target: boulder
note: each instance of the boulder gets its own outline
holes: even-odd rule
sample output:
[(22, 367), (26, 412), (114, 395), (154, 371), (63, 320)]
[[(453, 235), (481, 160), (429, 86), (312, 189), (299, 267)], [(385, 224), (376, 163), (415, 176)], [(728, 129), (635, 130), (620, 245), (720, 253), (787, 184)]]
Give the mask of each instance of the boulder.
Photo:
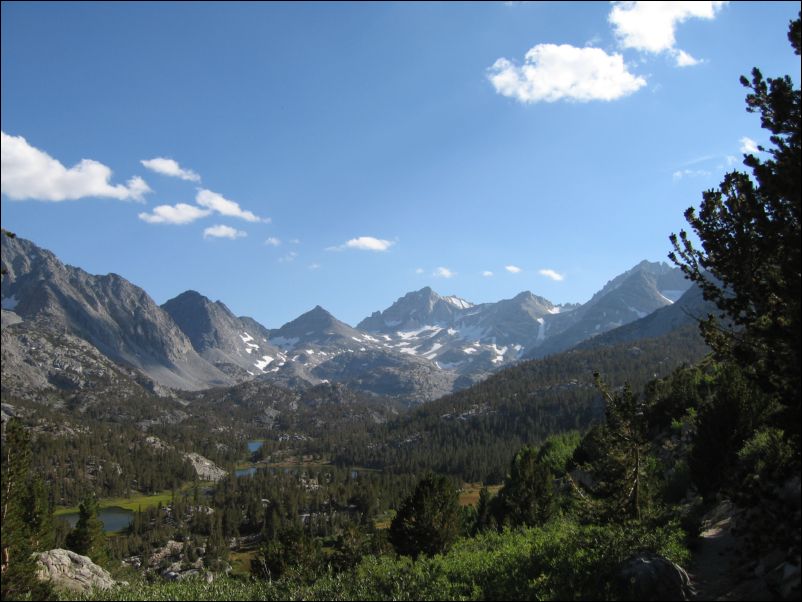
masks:
[(95, 588), (108, 589), (117, 584), (108, 572), (94, 563), (90, 558), (65, 549), (54, 549), (44, 552), (35, 554), (37, 565), (37, 578), (42, 581), (49, 581), (55, 588), (77, 593), (87, 593)]
[(186, 453), (185, 456), (192, 464), (200, 480), (209, 481), (218, 481), (226, 476), (227, 471), (219, 467), (211, 461), (198, 453)]
[(656, 553), (644, 552), (633, 556), (623, 563), (616, 577), (616, 587), (622, 600), (654, 601), (659, 600), (691, 600), (695, 594), (688, 575), (684, 569)]

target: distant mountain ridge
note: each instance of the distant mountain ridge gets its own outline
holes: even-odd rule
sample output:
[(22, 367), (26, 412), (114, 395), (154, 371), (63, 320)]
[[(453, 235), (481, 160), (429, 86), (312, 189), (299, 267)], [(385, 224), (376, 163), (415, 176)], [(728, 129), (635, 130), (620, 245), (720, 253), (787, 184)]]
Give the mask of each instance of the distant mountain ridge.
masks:
[[(196, 291), (187, 291), (159, 306), (141, 289), (117, 275), (93, 276), (77, 268), (63, 265), (53, 254), (24, 239), (2, 240), (2, 265), (9, 272), (2, 282), (3, 326), (15, 331), (18, 322), (82, 338), (112, 360), (139, 370), (157, 383), (177, 389), (197, 389), (228, 385), (256, 378), (295, 388), (337, 382), (374, 394), (389, 395), (408, 402), (429, 400), (471, 384), (522, 359), (544, 357), (590, 341), (624, 325), (636, 324), (681, 298), (690, 285), (679, 270), (664, 263), (643, 262), (610, 281), (584, 305), (557, 305), (528, 291), (494, 303), (475, 304), (456, 296), (441, 296), (429, 287), (405, 294), (384, 311), (376, 311), (353, 328), (318, 306), (278, 328), (269, 329), (252, 318), (235, 316), (222, 301), (212, 301)], [(665, 326), (651, 327), (662, 332), (678, 321), (669, 319)]]
[(232, 379), (198, 355), (191, 342), (171, 317), (156, 304), (145, 291), (117, 275), (94, 276), (80, 269), (63, 264), (54, 254), (18, 237), (13, 239), (3, 236), (0, 260), (7, 273), (2, 280), (3, 309), (14, 312), (18, 317), (51, 331), (67, 333), (85, 340), (114, 361), (136, 368), (156, 381), (172, 388), (196, 389), (212, 386), (232, 384)]

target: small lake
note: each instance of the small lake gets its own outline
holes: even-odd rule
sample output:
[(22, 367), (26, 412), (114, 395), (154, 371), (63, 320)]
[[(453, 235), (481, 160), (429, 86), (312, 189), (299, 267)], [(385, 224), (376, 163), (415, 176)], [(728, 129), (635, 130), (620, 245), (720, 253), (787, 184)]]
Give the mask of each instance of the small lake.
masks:
[[(116, 507), (109, 507), (98, 510), (98, 516), (104, 526), (105, 532), (114, 532), (122, 530), (128, 527), (133, 520), (133, 512), (124, 508)], [(55, 518), (61, 518), (65, 520), (74, 528), (78, 521), (79, 517), (79, 513), (73, 513), (60, 515)]]
[(253, 441), (248, 441), (247, 445), (250, 453), (254, 453), (255, 452), (263, 446), (263, 441), (261, 440), (255, 440)]
[(235, 471), (236, 477), (240, 477), (251, 476), (256, 473), (257, 467), (249, 467), (244, 469), (238, 469)]

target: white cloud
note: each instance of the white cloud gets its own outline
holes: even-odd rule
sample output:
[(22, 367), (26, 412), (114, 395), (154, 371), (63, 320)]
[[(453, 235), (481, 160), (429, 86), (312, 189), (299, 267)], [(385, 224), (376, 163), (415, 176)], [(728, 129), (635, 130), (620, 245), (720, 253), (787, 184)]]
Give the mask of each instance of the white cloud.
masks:
[(415, 271), (416, 274), (422, 274), (424, 273), (424, 269), (419, 267)]
[(514, 265), (507, 265), (506, 267), (505, 265), (505, 270), (511, 273), (518, 273), (522, 271), (523, 270), (519, 267)]
[(281, 245), (281, 240), (278, 238), (274, 237), (270, 237), (265, 240), (265, 244), (276, 247)]
[(211, 227), (206, 228), (203, 233), (204, 238), (214, 237), (215, 238), (224, 238), (235, 239), (247, 236), (247, 233), (225, 225), (216, 225)]
[(758, 146), (755, 141), (748, 137), (742, 137), (740, 140), (741, 145), (740, 149), (742, 153), (747, 154), (754, 154), (759, 152)]
[(692, 56), (686, 52), (682, 50), (677, 50), (674, 55), (677, 66), (681, 67), (694, 66), (699, 64), (703, 61), (696, 59)]
[(395, 242), (368, 236), (361, 236), (347, 241), (341, 245), (327, 248), (327, 250), (334, 251), (338, 251), (348, 249), (352, 249), (383, 252), (388, 250)]
[(726, 155), (725, 159), (727, 166), (731, 166), (737, 163), (738, 162), (738, 158), (732, 155)]
[(447, 278), (451, 278), (455, 276), (457, 272), (454, 272), (445, 267), (437, 267), (433, 273), (433, 276), (438, 277)]
[(141, 212), (138, 216), (140, 219), (149, 223), (158, 224), (186, 224), (209, 215), (211, 211), (206, 209), (202, 209), (196, 206), (180, 203), (174, 206), (166, 205), (161, 205), (154, 208), (152, 213)]
[(56, 202), (91, 197), (103, 197), (144, 202), (144, 195), (152, 191), (141, 177), (136, 176), (128, 180), (127, 185), (112, 185), (109, 181), (112, 175), (112, 169), (94, 160), (84, 159), (69, 169), (46, 153), (32, 146), (21, 136), (13, 136), (1, 132), (0, 188), (7, 197), (13, 200), (33, 199)]
[(308, 266), (308, 269), (312, 270), (316, 270), (321, 268), (321, 265), (317, 263), (313, 263)]
[(505, 58), (498, 59), (490, 69), (489, 79), (499, 94), (514, 98), (523, 103), (552, 102), (565, 99), (582, 102), (597, 100), (611, 101), (633, 93), (646, 84), (646, 79), (629, 73), (620, 54), (609, 55), (599, 48), (580, 48), (569, 45), (538, 44), (526, 53), (524, 66), (518, 67)]
[(291, 262), (295, 260), (295, 259), (298, 255), (298, 253), (294, 251), (292, 251), (278, 259), (279, 262), (284, 263)]
[(269, 218), (261, 218), (249, 211), (241, 209), (238, 203), (225, 198), (221, 195), (212, 191), (205, 189), (200, 189), (196, 196), (196, 202), (200, 205), (223, 215), (227, 216), (240, 218), (250, 222), (270, 222)]
[[(654, 53), (675, 50), (675, 31), (677, 25), (691, 18), (712, 19), (726, 2), (719, 1), (657, 2), (615, 2), (607, 20), (612, 24), (615, 34), (623, 48), (629, 48)], [(681, 61), (696, 60), (680, 50), (684, 57), (675, 53), (678, 66), (687, 66), (694, 63), (681, 64)]]
[(549, 269), (541, 269), (538, 273), (555, 281), (560, 281), (564, 280), (564, 276), (553, 270)]
[(200, 182), (200, 176), (194, 171), (181, 168), (179, 164), (174, 160), (168, 158), (158, 157), (148, 160), (141, 160), (142, 165), (151, 170), (160, 174), (178, 178), (185, 180), (196, 182)]
[(672, 175), (673, 179), (677, 181), (685, 177), (698, 177), (707, 176), (711, 175), (711, 172), (706, 170), (700, 170), (684, 169), (675, 171)]
[(485, 277), (491, 277), (494, 275), (492, 271), (489, 271), (487, 270), (482, 272), (482, 276)]

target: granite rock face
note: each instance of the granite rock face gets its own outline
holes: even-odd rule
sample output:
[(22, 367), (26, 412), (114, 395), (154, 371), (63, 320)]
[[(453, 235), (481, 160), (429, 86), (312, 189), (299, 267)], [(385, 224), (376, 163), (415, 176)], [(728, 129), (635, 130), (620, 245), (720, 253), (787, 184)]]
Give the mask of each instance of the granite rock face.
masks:
[(3, 237), (0, 260), (6, 273), (2, 280), (3, 309), (43, 330), (72, 335), (86, 341), (113, 361), (136, 368), (160, 384), (179, 389), (194, 389), (230, 384), (234, 381), (199, 355), (190, 341), (170, 316), (143, 290), (117, 274), (93, 275), (78, 268), (63, 264), (54, 254), (24, 239)]
[(108, 572), (94, 563), (90, 558), (65, 549), (54, 549), (36, 554), (37, 570), (37, 578), (43, 581), (49, 581), (55, 588), (77, 593), (87, 593), (94, 589), (108, 589), (117, 584)]

